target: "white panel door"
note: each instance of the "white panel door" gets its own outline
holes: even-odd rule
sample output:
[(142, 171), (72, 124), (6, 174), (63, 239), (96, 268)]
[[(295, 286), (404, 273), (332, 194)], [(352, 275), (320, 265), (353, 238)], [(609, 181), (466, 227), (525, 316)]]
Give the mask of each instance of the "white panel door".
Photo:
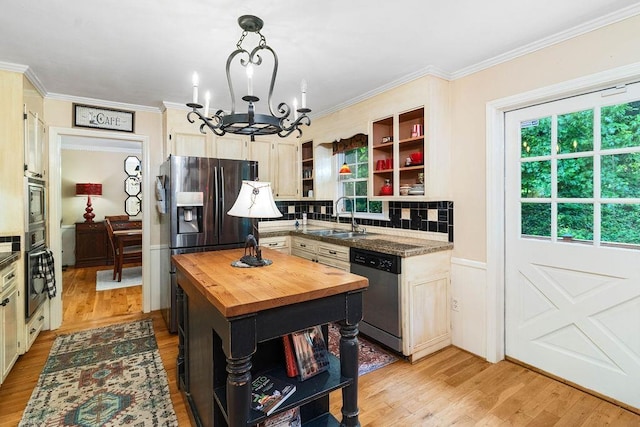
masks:
[(627, 85), (626, 90), (612, 90), (584, 95), (511, 112), (506, 115), (506, 186), (505, 203), (506, 355), (514, 358), (574, 383), (635, 407), (640, 407), (640, 101), (640, 86)]

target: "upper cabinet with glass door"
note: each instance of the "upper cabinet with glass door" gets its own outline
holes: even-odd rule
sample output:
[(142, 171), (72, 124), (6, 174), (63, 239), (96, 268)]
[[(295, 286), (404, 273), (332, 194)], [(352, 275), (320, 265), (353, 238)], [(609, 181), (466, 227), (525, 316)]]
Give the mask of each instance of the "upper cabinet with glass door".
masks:
[(395, 113), (372, 122), (369, 140), (371, 177), (370, 182), (372, 199), (385, 199), (414, 200), (419, 199), (442, 200), (450, 197), (449, 160), (450, 156), (449, 139), (449, 109), (448, 82), (436, 78), (427, 80), (427, 104)]

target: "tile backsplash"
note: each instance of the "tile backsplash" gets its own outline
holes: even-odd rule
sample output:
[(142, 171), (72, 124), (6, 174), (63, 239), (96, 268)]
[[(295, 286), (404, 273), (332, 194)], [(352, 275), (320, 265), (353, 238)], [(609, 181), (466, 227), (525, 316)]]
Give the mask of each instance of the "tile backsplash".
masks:
[(3, 247), (2, 251), (20, 251), (20, 236), (0, 236), (0, 247)]
[[(434, 232), (447, 234), (449, 243), (454, 241), (453, 224), (454, 226), (453, 201), (407, 202), (399, 202), (389, 201), (389, 220), (357, 219), (358, 225), (383, 227)], [(334, 202), (330, 200), (296, 201), (289, 201), (277, 200), (276, 205), (283, 214), (283, 217), (272, 220), (290, 220), (301, 219), (304, 212), (309, 219), (325, 221), (336, 221), (333, 216)], [(350, 223), (349, 215), (345, 213), (340, 218), (340, 223)]]

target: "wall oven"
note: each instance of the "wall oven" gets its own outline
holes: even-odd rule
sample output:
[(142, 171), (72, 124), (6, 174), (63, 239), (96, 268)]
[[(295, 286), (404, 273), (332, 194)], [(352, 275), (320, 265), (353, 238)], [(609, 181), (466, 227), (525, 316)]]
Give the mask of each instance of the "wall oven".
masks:
[(25, 311), (25, 316), (28, 320), (46, 300), (48, 296), (45, 287), (45, 280), (39, 267), (43, 256), (47, 251), (46, 244), (46, 189), (44, 181), (36, 178), (26, 178), (26, 203), (27, 211), (25, 221), (26, 228), (25, 245), (25, 298), (26, 302)]
[(45, 280), (39, 272), (39, 268), (38, 268), (41, 257), (46, 253), (46, 248), (43, 244), (43, 246), (29, 250), (25, 259), (25, 272), (26, 286), (27, 286), (25, 294), (26, 300), (26, 307), (25, 316), (28, 320), (34, 314), (41, 304), (45, 302), (47, 298), (47, 293), (45, 289)]
[(28, 178), (26, 186), (27, 188), (27, 215), (26, 222), (28, 225), (28, 229), (40, 227), (44, 228), (44, 226), (46, 219), (46, 189), (44, 183), (44, 181), (33, 178)]

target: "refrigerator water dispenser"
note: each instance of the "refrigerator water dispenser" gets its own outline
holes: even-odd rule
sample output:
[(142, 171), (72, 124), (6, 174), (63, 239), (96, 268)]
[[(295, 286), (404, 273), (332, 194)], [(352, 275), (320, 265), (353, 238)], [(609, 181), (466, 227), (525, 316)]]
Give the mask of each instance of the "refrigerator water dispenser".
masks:
[(178, 213), (177, 217), (178, 223), (178, 234), (193, 233), (199, 233), (202, 228), (203, 193), (204, 192), (177, 192), (176, 197), (176, 202)]

